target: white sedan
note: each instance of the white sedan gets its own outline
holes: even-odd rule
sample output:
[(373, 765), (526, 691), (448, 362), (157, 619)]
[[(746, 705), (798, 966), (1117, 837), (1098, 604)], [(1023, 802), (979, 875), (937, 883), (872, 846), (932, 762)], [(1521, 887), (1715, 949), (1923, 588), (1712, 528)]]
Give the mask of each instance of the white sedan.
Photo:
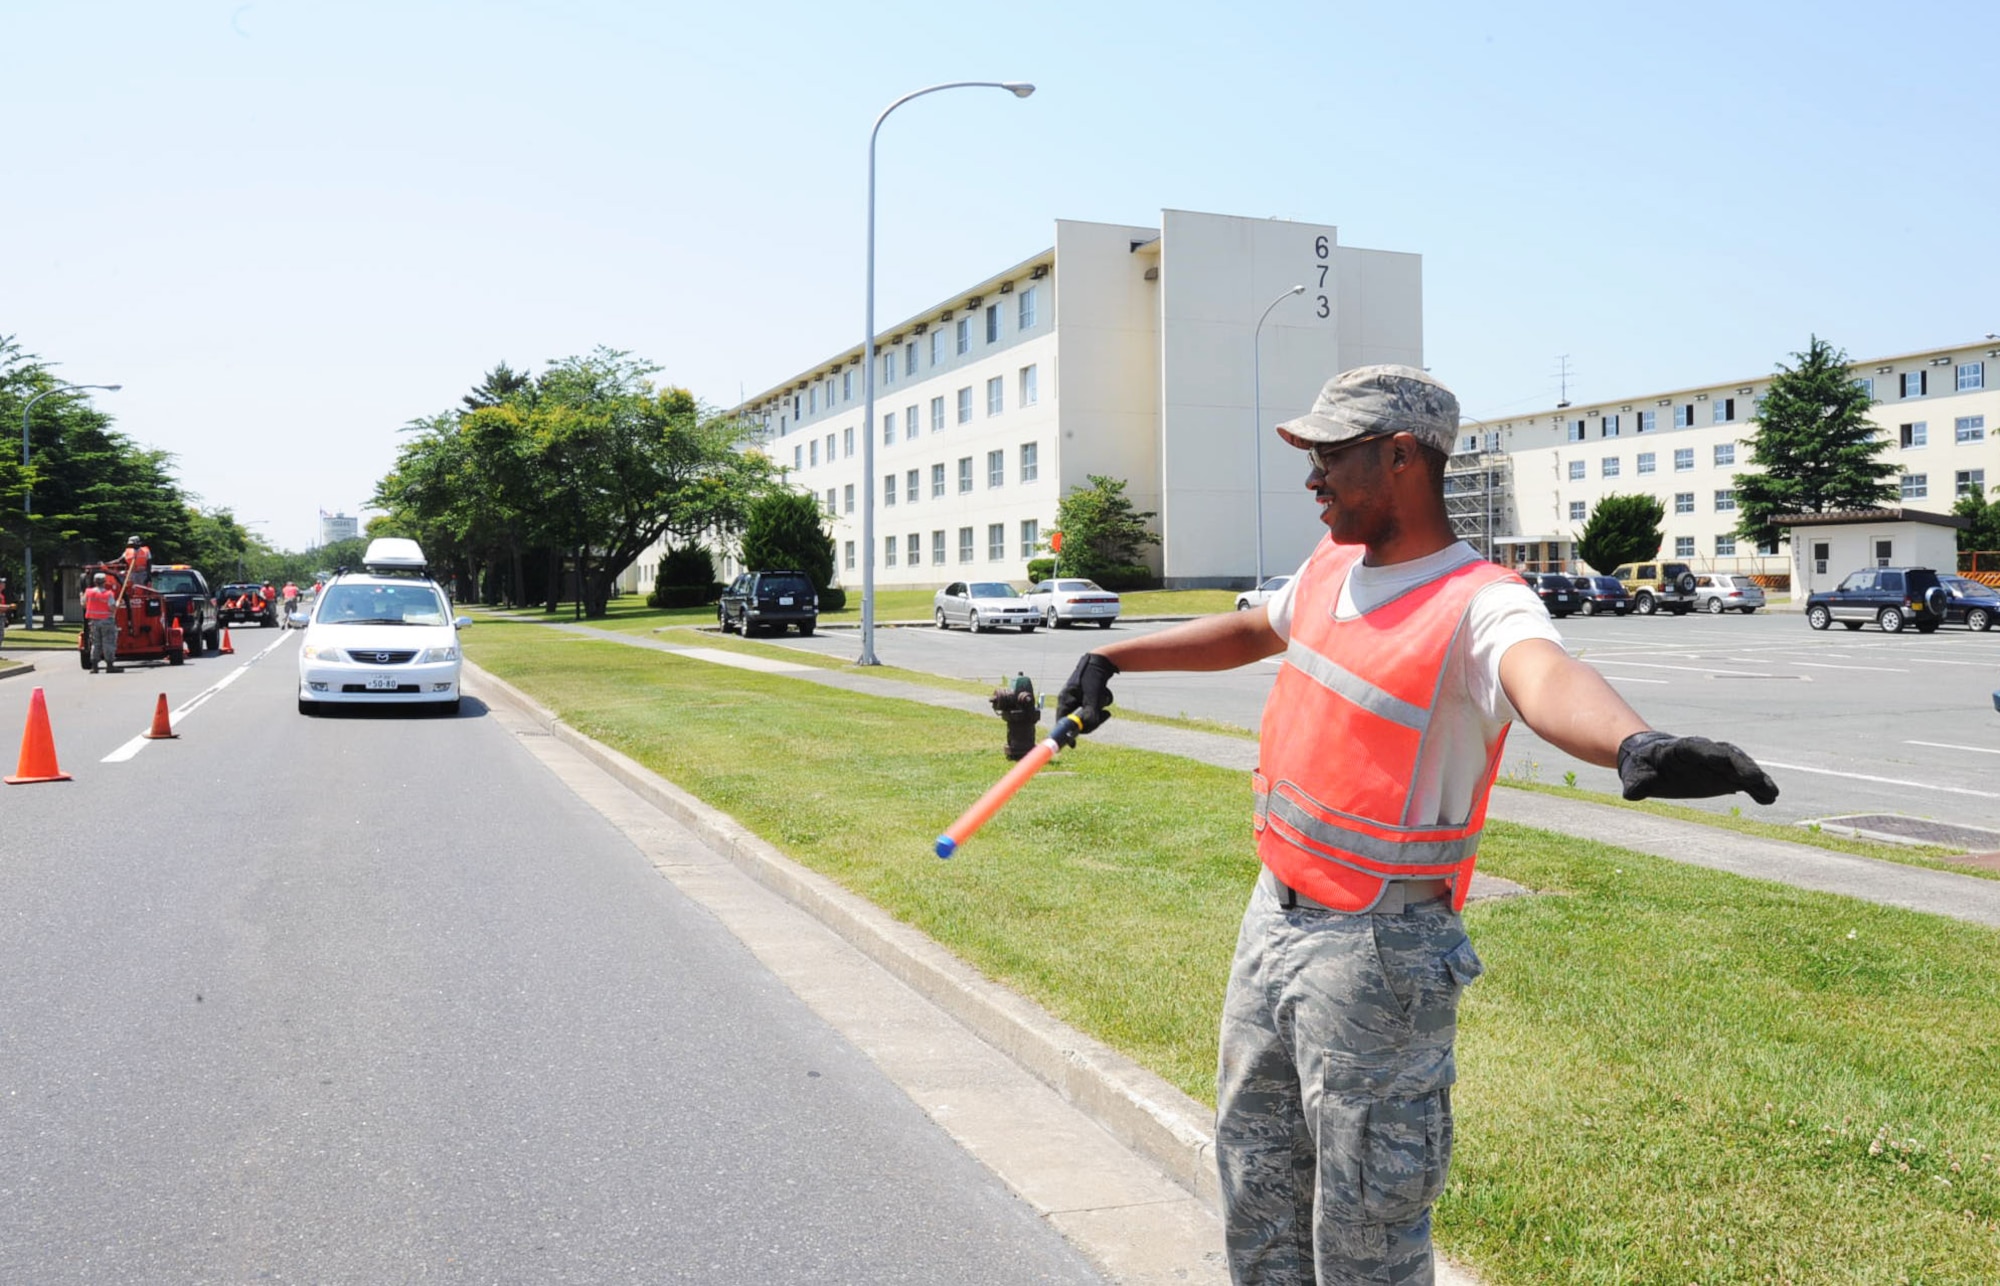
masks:
[(1120, 613), (1122, 602), (1116, 593), (1105, 590), (1090, 580), (1073, 578), (1048, 578), (1034, 586), (1024, 598), (1039, 612), (1042, 623), (1052, 628), (1065, 628), (1077, 623), (1092, 622), (1105, 629), (1109, 629)]
[(1290, 575), (1271, 577), (1255, 588), (1238, 595), (1235, 601), (1235, 610), (1243, 610), (1265, 604), (1279, 592), (1291, 579)]
[(934, 594), (934, 617), (937, 628), (944, 630), (962, 624), (976, 633), (1002, 625), (1018, 627), (1023, 633), (1031, 632), (1041, 623), (1039, 613), (1007, 582), (954, 582)]

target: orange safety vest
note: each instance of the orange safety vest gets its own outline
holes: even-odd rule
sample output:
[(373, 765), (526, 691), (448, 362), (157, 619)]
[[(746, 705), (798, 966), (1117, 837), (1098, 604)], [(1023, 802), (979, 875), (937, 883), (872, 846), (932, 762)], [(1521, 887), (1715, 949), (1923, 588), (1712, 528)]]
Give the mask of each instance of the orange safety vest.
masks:
[(114, 618), (114, 596), (110, 590), (93, 587), (83, 591), (82, 598), (86, 620), (110, 620)]
[(1487, 749), (1487, 766), (1466, 818), (1457, 824), (1413, 823), (1410, 812), (1425, 757), (1445, 752), (1428, 735), (1433, 706), (1474, 595), (1490, 585), (1519, 577), (1484, 560), (1462, 566), (1349, 620), (1335, 620), (1335, 609), (1349, 572), (1363, 557), (1364, 547), (1336, 545), (1328, 539), (1316, 549), (1295, 588), (1289, 645), (1262, 717), (1253, 824), (1260, 860), (1286, 885), (1327, 906), (1362, 912), (1378, 903), (1392, 879), (1449, 879), (1456, 910), (1465, 904), (1491, 788), (1499, 768), (1506, 727)]
[(123, 556), (123, 560), (132, 572), (143, 572), (148, 568), (150, 561), (150, 550), (148, 546), (141, 545), (136, 547), (128, 547)]

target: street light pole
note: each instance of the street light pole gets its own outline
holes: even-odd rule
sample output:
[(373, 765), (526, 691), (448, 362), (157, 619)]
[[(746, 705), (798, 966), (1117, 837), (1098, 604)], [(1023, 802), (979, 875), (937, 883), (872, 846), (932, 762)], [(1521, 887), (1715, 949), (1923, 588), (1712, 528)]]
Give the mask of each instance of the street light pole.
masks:
[(1256, 580), (1253, 588), (1261, 587), (1265, 579), (1265, 552), (1261, 450), (1264, 432), (1261, 415), (1261, 327), (1272, 311), (1287, 298), (1304, 293), (1304, 284), (1296, 284), (1274, 299), (1266, 308), (1253, 329), (1253, 431), (1255, 476), (1253, 480), (1256, 535)]
[(34, 598), (35, 586), (32, 553), (32, 490), (27, 471), (30, 461), (30, 412), (35, 403), (45, 397), (59, 393), (86, 390), (119, 391), (123, 385), (59, 384), (28, 399), (23, 408), (22, 445), (24, 530), (24, 629), (34, 628)]
[(896, 109), (915, 98), (950, 89), (980, 87), (1004, 89), (1021, 99), (1032, 95), (1036, 87), (1026, 82), (967, 81), (938, 84), (909, 93), (891, 103), (876, 119), (870, 137), (868, 159), (866, 258), (866, 316), (864, 338), (864, 393), (862, 509), (862, 585), (860, 666), (880, 665), (874, 651), (874, 455), (875, 295), (875, 210), (876, 140), (883, 122)]

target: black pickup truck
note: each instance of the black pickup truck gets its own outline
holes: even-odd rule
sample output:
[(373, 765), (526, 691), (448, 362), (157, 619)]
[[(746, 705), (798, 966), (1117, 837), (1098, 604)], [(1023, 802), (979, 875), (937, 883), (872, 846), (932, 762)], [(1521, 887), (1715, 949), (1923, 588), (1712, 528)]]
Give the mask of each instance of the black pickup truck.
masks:
[(241, 625), (253, 622), (261, 626), (276, 626), (280, 623), (275, 592), (267, 594), (265, 585), (252, 583), (224, 584), (216, 596), (221, 624), (226, 625)]
[(218, 610), (205, 579), (199, 571), (187, 565), (153, 565), (148, 578), (147, 585), (162, 597), (164, 614), (169, 622), (179, 622), (189, 655), (218, 649), (220, 645), (220, 627)]

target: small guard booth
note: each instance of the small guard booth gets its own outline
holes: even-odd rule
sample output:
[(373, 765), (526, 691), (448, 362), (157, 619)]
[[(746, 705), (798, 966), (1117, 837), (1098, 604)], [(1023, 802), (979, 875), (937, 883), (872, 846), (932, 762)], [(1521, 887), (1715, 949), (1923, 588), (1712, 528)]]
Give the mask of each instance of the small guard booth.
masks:
[(1901, 508), (1881, 508), (1774, 516), (1772, 522), (1789, 536), (1792, 557), (1791, 604), (1800, 607), (1809, 593), (1836, 588), (1849, 573), (1870, 567), (1929, 567), (1944, 573), (1957, 570), (1957, 532), (1970, 526), (1969, 520), (1956, 515)]

